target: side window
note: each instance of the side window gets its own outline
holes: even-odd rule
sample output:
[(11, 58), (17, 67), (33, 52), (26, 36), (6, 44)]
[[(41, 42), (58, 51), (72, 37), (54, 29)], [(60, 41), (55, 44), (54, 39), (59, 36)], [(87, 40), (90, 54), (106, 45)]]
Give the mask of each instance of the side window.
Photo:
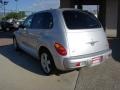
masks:
[(27, 28), (31, 28), (31, 25), (33, 16), (29, 16), (23, 23), (23, 25)]
[(39, 13), (35, 14), (34, 18), (33, 19), (32, 26), (30, 26), (34, 29), (51, 29), (53, 26), (53, 19), (52, 14), (48, 12), (43, 12), (45, 13)]

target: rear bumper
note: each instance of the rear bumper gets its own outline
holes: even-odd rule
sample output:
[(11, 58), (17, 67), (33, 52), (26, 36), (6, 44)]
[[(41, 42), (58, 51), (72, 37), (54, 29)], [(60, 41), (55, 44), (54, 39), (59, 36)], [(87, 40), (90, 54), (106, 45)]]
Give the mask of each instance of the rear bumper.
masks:
[(82, 67), (87, 66), (94, 66), (98, 65), (106, 60), (108, 60), (110, 58), (112, 51), (113, 50), (108, 49), (110, 50), (106, 50), (94, 53), (86, 55), (71, 57), (67, 58), (66, 57), (63, 61), (64, 68), (67, 70), (70, 70)]

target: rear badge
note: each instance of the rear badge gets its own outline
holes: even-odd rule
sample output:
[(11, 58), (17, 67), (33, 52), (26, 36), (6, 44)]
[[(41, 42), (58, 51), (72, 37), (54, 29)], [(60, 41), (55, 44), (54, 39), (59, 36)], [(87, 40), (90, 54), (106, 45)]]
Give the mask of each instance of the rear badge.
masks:
[(87, 43), (90, 44), (92, 46), (93, 46), (98, 42), (100, 41), (93, 41), (93, 40), (90, 42)]

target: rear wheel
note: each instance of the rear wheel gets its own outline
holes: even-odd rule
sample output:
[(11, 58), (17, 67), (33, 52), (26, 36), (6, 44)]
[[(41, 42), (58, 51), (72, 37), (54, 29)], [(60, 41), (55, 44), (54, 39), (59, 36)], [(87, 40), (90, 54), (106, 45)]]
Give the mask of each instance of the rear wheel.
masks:
[(16, 37), (13, 37), (13, 43), (15, 50), (17, 50), (18, 52), (19, 48), (18, 44), (16, 38)]
[(56, 67), (55, 66), (52, 56), (49, 52), (49, 51), (44, 49), (44, 51), (43, 49), (40, 53), (40, 60), (42, 71), (47, 75), (48, 75), (52, 74), (55, 70)]

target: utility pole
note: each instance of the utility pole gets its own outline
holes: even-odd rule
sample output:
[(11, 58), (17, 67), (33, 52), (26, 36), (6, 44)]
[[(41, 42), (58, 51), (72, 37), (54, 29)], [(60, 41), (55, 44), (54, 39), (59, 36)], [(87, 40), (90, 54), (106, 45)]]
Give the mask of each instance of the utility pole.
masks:
[(5, 18), (6, 12), (6, 7), (5, 7), (8, 3), (8, 1), (2, 0), (0, 0), (1, 5), (3, 6), (3, 10), (4, 12), (3, 13)]
[(4, 13), (4, 18), (6, 14), (6, 6), (8, 3), (8, 1), (3, 1)]
[(18, 12), (18, 0), (15, 0), (16, 4), (16, 12)]

